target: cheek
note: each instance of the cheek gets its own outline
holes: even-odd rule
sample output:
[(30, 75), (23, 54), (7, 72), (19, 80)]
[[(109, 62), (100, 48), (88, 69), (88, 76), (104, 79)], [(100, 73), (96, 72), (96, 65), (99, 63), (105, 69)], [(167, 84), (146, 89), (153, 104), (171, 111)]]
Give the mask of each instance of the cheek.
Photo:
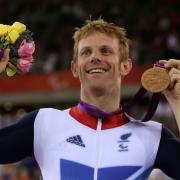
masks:
[(80, 79), (82, 77), (85, 72), (85, 63), (84, 63), (81, 61), (78, 62), (77, 71)]
[(114, 61), (113, 65), (115, 69), (116, 73), (118, 70), (119, 72), (121, 68), (121, 64), (119, 60), (119, 59), (116, 58)]
[(81, 71), (85, 71), (85, 70), (88, 65), (88, 61), (89, 63), (88, 59), (80, 58), (79, 57), (78, 66)]

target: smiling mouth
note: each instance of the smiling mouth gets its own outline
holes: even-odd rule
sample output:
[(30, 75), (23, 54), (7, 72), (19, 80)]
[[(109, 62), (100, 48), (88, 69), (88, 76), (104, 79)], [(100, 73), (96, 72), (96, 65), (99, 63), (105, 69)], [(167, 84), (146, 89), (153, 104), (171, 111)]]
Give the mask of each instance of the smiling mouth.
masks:
[(104, 73), (108, 71), (107, 69), (101, 68), (96, 68), (86, 71), (90, 74), (97, 73)]

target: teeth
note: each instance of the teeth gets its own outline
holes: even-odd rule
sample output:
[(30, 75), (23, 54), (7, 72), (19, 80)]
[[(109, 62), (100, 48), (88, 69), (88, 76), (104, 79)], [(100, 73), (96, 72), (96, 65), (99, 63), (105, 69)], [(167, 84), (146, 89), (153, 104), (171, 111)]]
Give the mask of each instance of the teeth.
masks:
[(102, 73), (106, 71), (103, 69), (93, 69), (88, 72), (90, 73)]

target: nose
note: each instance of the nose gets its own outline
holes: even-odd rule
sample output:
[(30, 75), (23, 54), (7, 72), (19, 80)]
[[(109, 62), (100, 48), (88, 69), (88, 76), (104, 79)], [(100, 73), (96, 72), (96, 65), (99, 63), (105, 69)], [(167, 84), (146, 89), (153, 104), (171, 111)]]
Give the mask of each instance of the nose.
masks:
[(99, 59), (101, 58), (96, 57), (91, 57), (91, 62), (93, 63), (102, 61)]
[(101, 60), (100, 54), (97, 52), (93, 52), (91, 58), (91, 62), (100, 62)]

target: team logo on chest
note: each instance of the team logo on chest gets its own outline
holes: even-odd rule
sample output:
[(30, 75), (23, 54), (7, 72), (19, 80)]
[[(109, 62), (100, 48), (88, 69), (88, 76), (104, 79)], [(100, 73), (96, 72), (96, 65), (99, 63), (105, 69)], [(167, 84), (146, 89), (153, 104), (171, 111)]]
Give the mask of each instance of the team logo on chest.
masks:
[(84, 144), (80, 135), (77, 135), (70, 137), (66, 139), (66, 141), (79, 146), (84, 147), (85, 147), (85, 144)]
[(132, 133), (128, 133), (124, 134), (120, 136), (120, 140), (118, 140), (119, 146), (119, 150), (117, 151), (121, 152), (125, 152), (129, 150), (127, 149), (130, 147), (128, 147), (130, 140), (129, 138), (131, 137)]

